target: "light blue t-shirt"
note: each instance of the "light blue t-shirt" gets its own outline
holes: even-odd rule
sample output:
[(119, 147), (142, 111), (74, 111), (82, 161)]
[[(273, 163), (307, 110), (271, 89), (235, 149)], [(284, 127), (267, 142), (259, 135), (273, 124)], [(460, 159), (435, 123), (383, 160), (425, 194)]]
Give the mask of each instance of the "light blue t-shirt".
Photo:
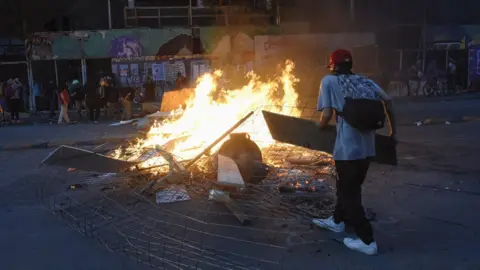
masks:
[[(338, 112), (341, 112), (345, 103), (345, 97), (357, 98), (380, 99), (378, 92), (383, 90), (376, 84), (372, 81), (360, 75), (327, 75), (322, 80), (320, 87), (317, 109), (319, 112), (325, 108), (331, 108)], [(337, 115), (337, 134), (333, 154), (334, 160), (357, 160), (375, 156), (375, 132), (361, 132), (351, 126), (341, 117)]]

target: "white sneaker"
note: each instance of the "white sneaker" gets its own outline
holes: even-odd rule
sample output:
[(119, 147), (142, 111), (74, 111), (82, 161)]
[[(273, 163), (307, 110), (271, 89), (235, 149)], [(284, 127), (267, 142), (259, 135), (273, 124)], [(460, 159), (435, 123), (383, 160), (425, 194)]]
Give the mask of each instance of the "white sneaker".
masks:
[(334, 221), (333, 217), (330, 217), (326, 219), (313, 219), (312, 222), (316, 225), (324, 229), (325, 229), (338, 233), (344, 232), (345, 230), (345, 224), (342, 222), (338, 224), (334, 222)]
[(378, 248), (376, 242), (373, 242), (368, 245), (363, 242), (363, 241), (359, 239), (345, 238), (343, 242), (346, 247), (352, 250), (358, 251), (368, 255), (376, 255), (378, 250)]

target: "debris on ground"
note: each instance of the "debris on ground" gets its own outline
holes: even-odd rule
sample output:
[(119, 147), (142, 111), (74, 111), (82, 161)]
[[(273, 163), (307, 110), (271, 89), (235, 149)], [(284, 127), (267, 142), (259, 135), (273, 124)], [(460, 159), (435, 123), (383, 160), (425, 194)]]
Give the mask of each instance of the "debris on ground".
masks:
[(187, 201), (191, 199), (187, 191), (184, 187), (180, 186), (172, 186), (167, 188), (166, 188), (157, 192), (156, 193), (156, 203), (158, 204), (171, 203), (176, 202)]
[[(88, 235), (89, 226), (102, 229), (103, 224), (111, 224), (120, 236), (125, 237), (128, 249), (121, 249), (128, 253), (129, 248), (147, 254), (156, 254), (150, 246), (139, 248), (142, 243), (169, 241), (171, 245), (182, 243), (191, 234), (202, 232), (205, 228), (199, 229), (189, 223), (205, 226), (219, 226), (211, 232), (224, 238), (224, 242), (237, 241), (231, 236), (221, 236), (225, 227), (245, 232), (239, 239), (249, 244), (280, 248), (272, 244), (280, 240), (284, 234), (290, 244), (301, 230), (310, 231), (310, 222), (301, 222), (313, 218), (324, 218), (330, 216), (334, 209), (333, 190), (329, 184), (335, 176), (333, 161), (330, 155), (301, 147), (278, 143), (262, 149), (245, 133), (231, 133), (252, 114), (248, 114), (191, 159), (181, 159), (172, 154), (172, 149), (188, 139), (188, 133), (184, 137), (176, 138), (162, 145), (154, 145), (150, 148), (136, 148), (134, 141), (129, 141), (116, 148), (97, 152), (62, 146), (45, 159), (41, 164), (66, 168), (77, 168), (69, 174), (81, 176), (82, 181), (72, 181), (60, 199), (56, 199), (52, 205), (55, 212), (67, 213), (64, 217), (69, 219)], [(94, 213), (88, 219), (97, 217), (99, 221), (87, 220), (87, 211)], [(283, 222), (281, 228), (272, 228), (279, 220)], [(150, 125), (147, 117), (136, 122), (145, 121), (145, 125)], [(180, 236), (175, 228), (185, 230)], [(185, 241), (194, 248), (196, 243)], [(195, 211), (202, 213), (198, 217), (194, 215)], [(273, 239), (266, 237), (274, 232)], [(175, 211), (167, 207), (179, 207)], [(222, 217), (231, 217), (224, 222)], [(149, 202), (157, 207), (148, 206)], [(260, 235), (252, 236), (256, 231)], [(85, 209), (80, 207), (85, 204)]]

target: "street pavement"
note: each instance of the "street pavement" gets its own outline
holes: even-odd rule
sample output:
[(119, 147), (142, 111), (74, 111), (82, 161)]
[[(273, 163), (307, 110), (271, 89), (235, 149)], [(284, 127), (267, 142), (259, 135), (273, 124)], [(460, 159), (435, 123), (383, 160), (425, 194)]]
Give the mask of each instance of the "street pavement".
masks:
[(21, 146), (36, 145), (48, 142), (58, 142), (61, 144), (75, 144), (75, 142), (93, 140), (117, 138), (127, 138), (136, 134), (137, 130), (131, 125), (125, 125), (113, 127), (109, 127), (108, 122), (99, 124), (82, 123), (69, 125), (47, 124), (26, 125), (12, 126), (6, 126), (0, 129), (0, 149), (16, 148)]
[[(71, 142), (115, 138), (125, 138), (135, 134), (136, 130), (133, 126), (127, 125), (116, 127), (106, 126), (114, 121), (105, 120), (100, 124), (91, 124), (87, 122), (81, 122), (77, 124), (69, 125), (59, 125), (46, 121), (45, 116), (34, 116), (26, 120), (27, 124), (15, 126), (7, 125), (0, 128), (0, 151), (9, 147), (23, 149), (23, 146), (37, 145), (47, 142), (67, 142)], [(402, 97), (395, 100), (395, 109), (397, 113), (397, 122), (399, 126), (411, 126), (418, 122), (424, 122), (424, 125), (439, 124), (473, 121), (480, 120), (480, 94), (471, 94), (464, 96), (441, 98), (406, 98)]]
[[(400, 143), (398, 148), (399, 166), (393, 167), (373, 165), (364, 188), (364, 204), (375, 212), (377, 221), (373, 224), (380, 251), (378, 256), (370, 257), (347, 250), (340, 242), (342, 236), (319, 230), (313, 236), (318, 243), (293, 247), (281, 262), (280, 269), (443, 269), (480, 270), (480, 258), (478, 254), (480, 238), (480, 216), (476, 213), (480, 206), (480, 169), (478, 165), (480, 146), (477, 141), (480, 135), (480, 121), (433, 125), (414, 126), (412, 122), (429, 117), (459, 117), (467, 115), (480, 115), (480, 100), (461, 99), (449, 101), (410, 102), (398, 101), (396, 108), (400, 125), (398, 136)], [(42, 208), (39, 202), (37, 189), (42, 177), (36, 165), (49, 153), (48, 148), (12, 152), (0, 151), (0, 244), (1, 269), (49, 269), (150, 269), (118, 254), (109, 252), (101, 245), (77, 233), (52, 214)], [(100, 125), (83, 124), (67, 126), (49, 125), (35, 125), (0, 128), (0, 141), (13, 140), (17, 143), (32, 140), (32, 135), (39, 140), (72, 137), (83, 141), (86, 137), (107, 136), (119, 136), (135, 132), (131, 126), (117, 128), (109, 127), (105, 123)]]

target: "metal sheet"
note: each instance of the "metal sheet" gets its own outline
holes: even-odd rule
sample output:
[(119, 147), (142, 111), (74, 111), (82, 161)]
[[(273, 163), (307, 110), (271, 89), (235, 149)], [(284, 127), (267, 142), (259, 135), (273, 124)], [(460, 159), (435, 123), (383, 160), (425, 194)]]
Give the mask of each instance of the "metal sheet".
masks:
[[(320, 130), (313, 121), (309, 120), (262, 111), (264, 117), (273, 139), (278, 141), (328, 153), (332, 153), (335, 144), (336, 134), (336, 126), (330, 126), (323, 130)], [(375, 143), (376, 155), (373, 159), (373, 161), (380, 164), (393, 165), (397, 165), (396, 143), (392, 141), (390, 137), (382, 135), (376, 134)]]
[(136, 162), (130, 162), (114, 159), (97, 153), (82, 149), (68, 146), (60, 146), (45, 158), (41, 163), (41, 165), (57, 166), (69, 168), (74, 168), (78, 170), (95, 172), (108, 173), (122, 172), (131, 167), (136, 165)]
[(332, 153), (334, 146), (336, 137), (336, 133), (334, 125), (322, 131), (315, 125), (315, 122), (309, 120), (293, 117), (278, 114), (265, 111), (262, 111), (264, 117), (273, 139), (278, 141), (328, 153)]

